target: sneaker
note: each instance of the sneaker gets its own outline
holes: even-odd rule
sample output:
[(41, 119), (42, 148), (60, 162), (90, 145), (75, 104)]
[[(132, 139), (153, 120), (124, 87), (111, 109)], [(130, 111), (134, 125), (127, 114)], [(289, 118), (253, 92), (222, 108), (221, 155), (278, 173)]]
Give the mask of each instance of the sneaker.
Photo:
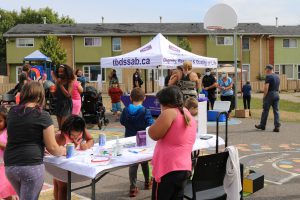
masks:
[(129, 192), (129, 197), (136, 197), (138, 192), (138, 188), (136, 187), (132, 188), (131, 188)]
[(149, 181), (144, 183), (144, 188), (145, 190), (149, 190), (152, 189), (152, 184), (153, 184), (152, 180)]
[(275, 127), (273, 130), (273, 132), (280, 132), (280, 131), (279, 127)]
[(255, 128), (262, 130), (266, 130), (264, 129), (266, 128), (261, 125), (255, 125)]

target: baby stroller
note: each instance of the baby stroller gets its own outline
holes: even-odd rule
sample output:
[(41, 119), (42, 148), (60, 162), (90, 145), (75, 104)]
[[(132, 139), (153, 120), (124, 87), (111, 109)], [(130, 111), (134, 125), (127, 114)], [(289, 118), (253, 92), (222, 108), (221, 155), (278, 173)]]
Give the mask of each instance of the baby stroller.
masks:
[(6, 93), (2, 95), (2, 97), (0, 101), (0, 105), (3, 105), (5, 108), (10, 109), (10, 107), (11, 107), (15, 105), (16, 105), (16, 95), (19, 89), (19, 85), (21, 84), (17, 84), (14, 88), (10, 90)]
[(109, 120), (105, 118), (105, 113), (106, 109), (103, 105), (101, 93), (100, 95), (95, 88), (91, 86), (87, 86), (84, 91), (83, 94), (82, 101), (82, 105), (81, 109), (83, 117), (87, 124), (88, 123), (97, 124), (100, 130), (104, 124), (106, 126), (109, 122)]

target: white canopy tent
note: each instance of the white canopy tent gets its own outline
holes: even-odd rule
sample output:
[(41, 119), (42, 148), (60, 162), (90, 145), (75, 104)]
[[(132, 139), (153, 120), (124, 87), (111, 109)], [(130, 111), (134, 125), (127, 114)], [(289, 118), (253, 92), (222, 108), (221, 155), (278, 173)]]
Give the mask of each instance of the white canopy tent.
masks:
[(113, 57), (101, 58), (100, 62), (102, 68), (129, 68), (150, 69), (154, 69), (160, 67), (160, 66), (165, 69), (170, 69), (175, 68), (179, 65), (182, 65), (184, 61), (188, 60), (192, 61), (193, 68), (216, 68), (218, 64), (217, 58), (212, 58), (200, 56), (187, 51), (177, 46), (169, 41), (160, 33), (159, 33), (148, 43), (141, 47), (131, 52), (121, 55)]

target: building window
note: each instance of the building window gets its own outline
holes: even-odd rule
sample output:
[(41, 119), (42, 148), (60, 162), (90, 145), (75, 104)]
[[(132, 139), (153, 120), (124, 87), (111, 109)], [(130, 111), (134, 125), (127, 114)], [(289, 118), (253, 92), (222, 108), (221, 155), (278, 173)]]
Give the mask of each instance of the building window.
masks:
[(294, 71), (293, 66), (294, 65), (290, 64), (288, 65), (281, 65), (280, 70), (280, 74), (285, 74), (288, 80), (289, 79), (294, 79), (294, 75), (293, 77), (294, 72), (292, 71)]
[(19, 47), (34, 47), (34, 38), (17, 38), (16, 42), (16, 46)]
[(22, 68), (24, 67), (21, 66), (16, 66), (16, 83), (20, 82), (19, 81), (19, 77), (22, 72)]
[(121, 38), (112, 38), (112, 51), (121, 51)]
[(286, 48), (297, 48), (297, 39), (283, 39), (283, 47)]
[[(246, 81), (250, 81), (251, 79), (251, 75), (250, 77), (251, 73), (250, 75), (251, 71), (250, 68), (250, 64), (243, 64), (243, 80)], [(245, 73), (244, 71), (245, 69)]]
[[(101, 67), (98, 65), (92, 65), (90, 66), (83, 66), (83, 70), (84, 76), (85, 76), (87, 81), (92, 82), (96, 82), (97, 80), (98, 74), (100, 74)], [(102, 81), (105, 82), (106, 72), (106, 71), (103, 67), (102, 69)]]
[(244, 37), (243, 36), (242, 41), (243, 50), (249, 50), (250, 48), (250, 39), (248, 37)]
[(298, 65), (298, 80), (300, 80), (300, 65)]
[(231, 36), (217, 36), (216, 39), (217, 45), (233, 45), (233, 37)]
[(279, 75), (280, 73), (280, 65), (275, 65), (274, 73)]
[(84, 46), (100, 46), (102, 45), (102, 41), (101, 37), (87, 37), (85, 38), (84, 39)]
[[(160, 76), (161, 76), (161, 70), (155, 70), (153, 71), (154, 77), (154, 81), (158, 81)], [(153, 80), (152, 71), (153, 70), (147, 70), (148, 74), (148, 80), (152, 81)], [(163, 69), (163, 77), (166, 77), (168, 74), (168, 69)]]

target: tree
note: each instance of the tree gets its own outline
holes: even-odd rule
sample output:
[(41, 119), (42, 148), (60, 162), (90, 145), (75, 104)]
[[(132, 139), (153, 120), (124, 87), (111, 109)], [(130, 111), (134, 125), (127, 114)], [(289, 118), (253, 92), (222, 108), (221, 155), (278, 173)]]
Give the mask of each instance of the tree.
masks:
[(60, 40), (54, 35), (47, 35), (44, 39), (39, 49), (40, 49), (41, 52), (51, 59), (54, 66), (58, 66), (66, 62), (66, 59), (67, 55), (65, 49), (64, 50), (61, 46)]
[(191, 52), (192, 50), (190, 43), (187, 38), (180, 38), (178, 44), (179, 47), (187, 51)]
[(46, 17), (46, 23), (49, 24), (73, 24), (76, 22), (72, 19), (68, 17), (70, 16), (62, 16), (60, 17), (58, 13), (54, 11), (50, 8), (46, 7), (38, 10), (34, 10), (30, 8), (21, 8), (21, 12), (19, 13), (15, 11), (8, 11), (1, 9), (0, 10), (0, 62), (5, 61), (6, 55), (6, 43), (3, 37), (3, 34), (13, 27), (18, 24), (42, 24), (43, 22), (44, 17)]

